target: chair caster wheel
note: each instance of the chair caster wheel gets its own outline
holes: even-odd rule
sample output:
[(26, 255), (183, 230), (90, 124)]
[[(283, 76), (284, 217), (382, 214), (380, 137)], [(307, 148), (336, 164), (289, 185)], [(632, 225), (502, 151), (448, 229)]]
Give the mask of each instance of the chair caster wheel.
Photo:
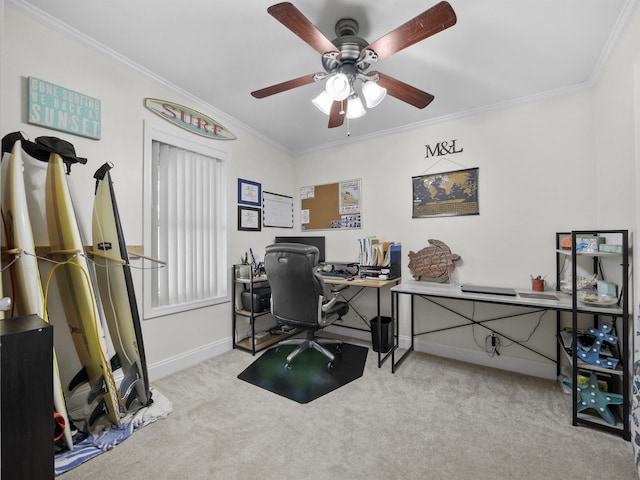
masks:
[(334, 365), (332, 361), (330, 361), (327, 365), (327, 369), (330, 373), (331, 372), (334, 370)]
[(341, 345), (336, 345), (335, 352), (339, 354), (339, 352), (340, 354), (342, 350), (341, 349)]
[(285, 371), (290, 372), (291, 372), (292, 368), (291, 364), (290, 363), (286, 363), (284, 367)]

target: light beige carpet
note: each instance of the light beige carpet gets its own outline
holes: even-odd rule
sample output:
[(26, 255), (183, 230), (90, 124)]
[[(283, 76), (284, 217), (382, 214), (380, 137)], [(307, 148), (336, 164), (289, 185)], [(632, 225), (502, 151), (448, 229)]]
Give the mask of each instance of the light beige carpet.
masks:
[(140, 480), (157, 479), (262, 479), (571, 479), (636, 479), (631, 443), (609, 434), (571, 425), (567, 403), (557, 383), (412, 352), (394, 375), (388, 363), (378, 370), (376, 353), (369, 351), (364, 376), (308, 404), (300, 404), (235, 378), (256, 358), (235, 349), (188, 370), (152, 383), (173, 403), (174, 411), (168, 418), (142, 428), (116, 448), (61, 476), (61, 480), (114, 479)]

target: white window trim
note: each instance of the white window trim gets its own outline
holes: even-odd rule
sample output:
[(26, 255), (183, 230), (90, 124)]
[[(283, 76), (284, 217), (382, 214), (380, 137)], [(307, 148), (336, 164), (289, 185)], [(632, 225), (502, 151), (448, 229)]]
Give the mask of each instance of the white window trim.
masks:
[[(223, 233), (216, 253), (220, 263), (217, 274), (219, 280), (224, 287), (224, 295), (216, 298), (164, 307), (153, 307), (151, 296), (151, 269), (161, 267), (158, 263), (144, 258), (143, 291), (143, 314), (144, 320), (223, 303), (230, 302), (228, 266), (228, 252), (229, 224), (227, 200), (228, 196), (228, 162), (229, 154), (227, 150), (215, 148), (207, 141), (187, 132), (183, 132), (153, 123), (145, 119), (144, 123), (143, 174), (143, 243), (145, 252), (151, 252), (151, 237), (152, 224), (151, 220), (152, 196), (152, 141), (157, 141), (189, 150), (221, 160), (221, 174), (217, 208)], [(156, 259), (162, 261), (166, 259)]]

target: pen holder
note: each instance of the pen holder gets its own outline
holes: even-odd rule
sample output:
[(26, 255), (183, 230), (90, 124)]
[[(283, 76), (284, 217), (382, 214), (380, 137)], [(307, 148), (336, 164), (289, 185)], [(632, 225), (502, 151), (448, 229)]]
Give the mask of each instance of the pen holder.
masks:
[(532, 279), (532, 291), (540, 292), (544, 291), (545, 281), (544, 279)]
[(238, 279), (249, 279), (251, 275), (251, 265), (245, 264), (247, 265), (243, 264), (241, 265), (237, 265), (237, 267), (236, 274)]

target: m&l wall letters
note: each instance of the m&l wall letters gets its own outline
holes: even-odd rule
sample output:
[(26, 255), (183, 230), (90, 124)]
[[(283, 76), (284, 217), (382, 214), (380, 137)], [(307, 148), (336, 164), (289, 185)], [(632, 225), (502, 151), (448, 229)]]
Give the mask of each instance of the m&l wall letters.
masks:
[(425, 158), (437, 156), (449, 155), (463, 152), (463, 148), (456, 149), (456, 143), (457, 139), (449, 141), (443, 141), (436, 143), (432, 149), (431, 145), (425, 145), (426, 149), (426, 153)]

